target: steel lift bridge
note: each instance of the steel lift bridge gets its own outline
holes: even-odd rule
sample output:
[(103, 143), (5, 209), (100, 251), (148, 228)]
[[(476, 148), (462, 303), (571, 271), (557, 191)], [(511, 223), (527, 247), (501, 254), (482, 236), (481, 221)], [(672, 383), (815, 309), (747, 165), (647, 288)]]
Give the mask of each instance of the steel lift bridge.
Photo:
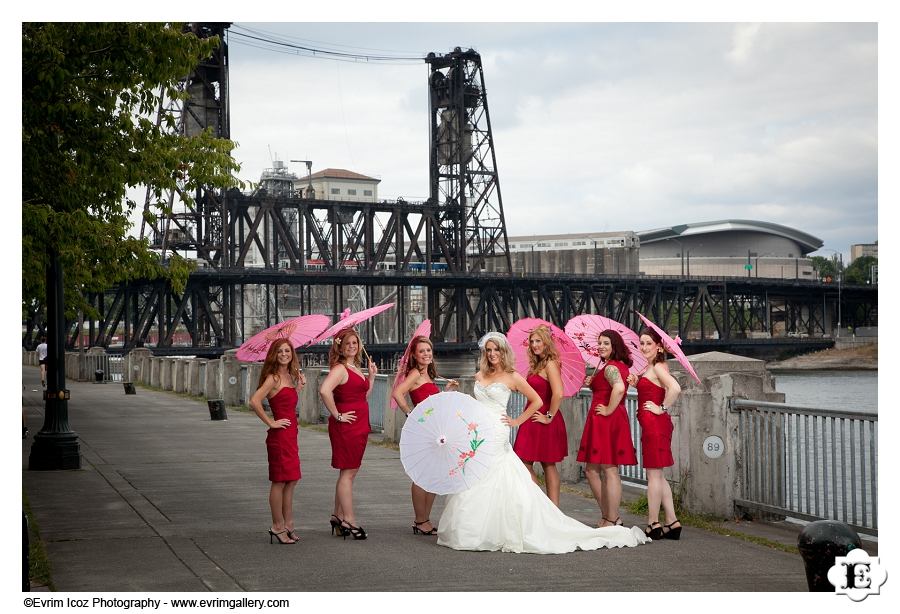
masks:
[[(91, 298), (101, 317), (86, 324), (89, 345), (124, 351), (147, 344), (158, 354), (219, 355), (262, 328), (294, 315), (308, 313), (336, 314), (349, 305), (355, 310), (389, 301), (398, 305), (361, 330), (372, 355), (388, 359), (401, 351), (416, 324), (426, 317), (432, 320), (433, 336), (441, 353), (470, 351), (479, 337), (489, 330), (505, 331), (516, 318), (540, 317), (561, 325), (578, 313), (602, 313), (637, 328), (636, 309), (685, 339), (688, 350), (774, 343), (831, 345), (830, 339), (749, 340), (749, 332), (769, 332), (777, 321), (786, 329), (820, 337), (830, 332), (836, 289), (806, 280), (667, 278), (607, 275), (512, 275), (505, 218), (481, 57), (476, 51), (457, 48), (446, 54), (428, 53), (430, 195), (424, 202), (392, 201), (356, 202), (319, 199), (311, 190), (295, 190), (290, 182), (269, 181), (253, 192), (199, 190), (192, 205), (143, 225), (141, 230), (164, 260), (175, 250), (196, 259), (198, 265), (181, 293), (164, 281), (131, 281)], [(191, 135), (211, 126), (217, 135), (230, 139), (227, 22), (187, 26), (199, 37), (220, 36), (220, 48), (182, 83), (190, 98), (167, 107), (179, 119), (177, 129)], [(841, 293), (844, 326), (870, 323), (875, 319), (876, 289), (844, 286)], [(74, 325), (68, 342), (74, 346), (80, 326)], [(26, 334), (26, 344), (40, 329), (32, 324)], [(489, 259), (494, 259), (493, 274), (482, 270)]]

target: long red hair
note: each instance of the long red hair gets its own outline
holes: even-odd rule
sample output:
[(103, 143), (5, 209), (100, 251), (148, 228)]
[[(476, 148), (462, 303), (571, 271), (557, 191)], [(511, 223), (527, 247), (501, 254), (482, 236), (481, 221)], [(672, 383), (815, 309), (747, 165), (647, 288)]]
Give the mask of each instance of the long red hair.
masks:
[(299, 381), (299, 360), (295, 350), (288, 339), (277, 339), (270, 347), (265, 358), (258, 383), (258, 388), (261, 387), (269, 375), (274, 375), (276, 382), (279, 383), (279, 367), (276, 354), (281, 346), (287, 344), (291, 351), (291, 361), (288, 365), (288, 371), (294, 385)]
[(344, 363), (344, 358), (341, 353), (341, 346), (344, 340), (350, 335), (355, 336), (358, 342), (358, 351), (356, 355), (353, 359), (353, 363), (356, 367), (361, 369), (362, 365), (363, 343), (358, 332), (352, 328), (348, 328), (339, 332), (334, 338), (328, 356), (329, 367), (334, 367), (335, 365)]
[[(413, 339), (411, 344), (412, 350), (407, 363), (405, 376), (414, 370), (418, 370), (419, 366), (416, 357), (417, 348), (420, 343), (424, 343), (431, 347), (433, 353), (433, 344), (429, 338), (421, 335)], [(437, 378), (437, 374), (434, 357), (432, 353), (432, 362), (428, 365), (426, 370), (429, 378), (433, 380)]]

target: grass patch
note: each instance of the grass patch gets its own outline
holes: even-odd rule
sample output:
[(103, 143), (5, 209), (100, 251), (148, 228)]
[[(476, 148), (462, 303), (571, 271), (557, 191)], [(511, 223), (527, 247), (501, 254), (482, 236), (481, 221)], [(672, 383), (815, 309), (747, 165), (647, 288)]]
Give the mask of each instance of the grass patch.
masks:
[(47, 556), (44, 544), (40, 537), (39, 528), (31, 510), (27, 495), (23, 489), (23, 508), (28, 519), (29, 533), (29, 577), (32, 587), (39, 586), (47, 586), (51, 591), (55, 589), (52, 582), (50, 561)]
[[(734, 537), (749, 542), (794, 554), (799, 554), (798, 548), (765, 538), (736, 531), (732, 528), (724, 526), (722, 518), (707, 514), (697, 514), (686, 511), (681, 506), (679, 498), (674, 492), (675, 498), (675, 508), (677, 516), (682, 525), (701, 529), (725, 536)], [(646, 517), (648, 510), (647, 494), (643, 494), (626, 505), (626, 509), (632, 514)]]

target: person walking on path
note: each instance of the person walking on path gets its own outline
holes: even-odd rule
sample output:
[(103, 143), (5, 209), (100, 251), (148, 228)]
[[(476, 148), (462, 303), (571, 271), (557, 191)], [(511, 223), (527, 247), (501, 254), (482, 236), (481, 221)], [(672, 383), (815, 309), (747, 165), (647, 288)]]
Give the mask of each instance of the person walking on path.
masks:
[(329, 352), (329, 372), (319, 388), (320, 396), (330, 415), (328, 422), (328, 433), (332, 448), (332, 467), (340, 470), (335, 489), (334, 511), (331, 520), (332, 534), (337, 533), (345, 538), (349, 535), (358, 540), (366, 539), (367, 535), (364, 529), (358, 525), (353, 508), (353, 483), (360, 468), (370, 430), (368, 397), (372, 390), (377, 370), (376, 365), (370, 360), (368, 366), (368, 378), (363, 374), (361, 356), (363, 348), (358, 333), (352, 329), (346, 329), (335, 336)]
[(556, 464), (564, 459), (568, 452), (568, 442), (564, 417), (559, 411), (564, 394), (558, 351), (549, 328), (541, 324), (529, 334), (527, 350), (529, 369), (526, 381), (536, 391), (543, 401), (541, 409), (533, 414), (530, 419), (519, 426), (513, 449), (526, 466), (534, 481), (538, 483), (533, 466), (533, 462), (540, 462), (544, 472), (547, 496), (558, 508), (560, 495), (560, 476)]
[(41, 383), (42, 387), (46, 387), (46, 377), (47, 365), (48, 347), (46, 341), (46, 337), (42, 336), (40, 342), (35, 350), (37, 357), (40, 369)]
[[(269, 502), (273, 525), (269, 528), (270, 543), (293, 544), (299, 539), (294, 531), (293, 508), (293, 495), (295, 487), (301, 476), (296, 415), (296, 408), (299, 394), (305, 384), (305, 377), (300, 368), (297, 356), (290, 342), (286, 338), (275, 341), (269, 349), (262, 368), (257, 389), (249, 401), (250, 406), (257, 415), (269, 428), (266, 440), (270, 482)], [(267, 415), (262, 406), (263, 399), (267, 399), (272, 412), (272, 419)]]
[[(441, 392), (433, 381), (438, 377), (433, 355), (433, 345), (428, 337), (418, 336), (411, 343), (413, 350), (408, 362), (404, 381), (393, 391), (393, 397), (402, 411), (408, 416), (414, 407), (430, 396)], [(414, 520), (412, 529), (415, 534), (436, 535), (437, 530), (429, 519), (436, 495), (426, 491), (416, 484), (411, 483), (411, 495), (414, 512)], [(458, 381), (448, 380), (447, 390), (458, 390)], [(412, 402), (412, 407), (407, 404), (406, 398), (407, 393)]]
[[(668, 409), (674, 404), (681, 392), (680, 385), (669, 372), (661, 336), (649, 327), (640, 331), (640, 349), (650, 366), (639, 379), (633, 374), (627, 376), (630, 384), (636, 383), (638, 398), (638, 409), (637, 418), (641, 428), (642, 458), (647, 477), (648, 523), (646, 534), (653, 539), (680, 539), (681, 524), (676, 517), (671, 487), (663, 475), (663, 468), (675, 465), (671, 449), (672, 436), (674, 428)], [(661, 525), (658, 518), (661, 505), (664, 511), (666, 524)]]
[(602, 371), (589, 377), (587, 382), (593, 393), (580, 444), (577, 460), (585, 463), (585, 474), (593, 494), (601, 510), (600, 527), (622, 524), (618, 511), (621, 500), (622, 489), (618, 465), (637, 465), (637, 459), (631, 436), (630, 427), (625, 402), (627, 387), (626, 381), (632, 361), (625, 343), (620, 334), (614, 330), (608, 329), (598, 334), (598, 349), (604, 364)]

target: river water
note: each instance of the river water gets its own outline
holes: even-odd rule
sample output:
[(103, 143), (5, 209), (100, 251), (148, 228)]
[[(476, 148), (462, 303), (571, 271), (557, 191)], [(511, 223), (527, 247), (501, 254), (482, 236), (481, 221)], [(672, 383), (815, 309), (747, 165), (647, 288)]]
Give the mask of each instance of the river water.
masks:
[(785, 402), (794, 405), (800, 405), (823, 409), (832, 409), (850, 411), (877, 412), (877, 400), (878, 372), (874, 370), (827, 370), (813, 371), (774, 372), (776, 391), (785, 393), (786, 397)]

